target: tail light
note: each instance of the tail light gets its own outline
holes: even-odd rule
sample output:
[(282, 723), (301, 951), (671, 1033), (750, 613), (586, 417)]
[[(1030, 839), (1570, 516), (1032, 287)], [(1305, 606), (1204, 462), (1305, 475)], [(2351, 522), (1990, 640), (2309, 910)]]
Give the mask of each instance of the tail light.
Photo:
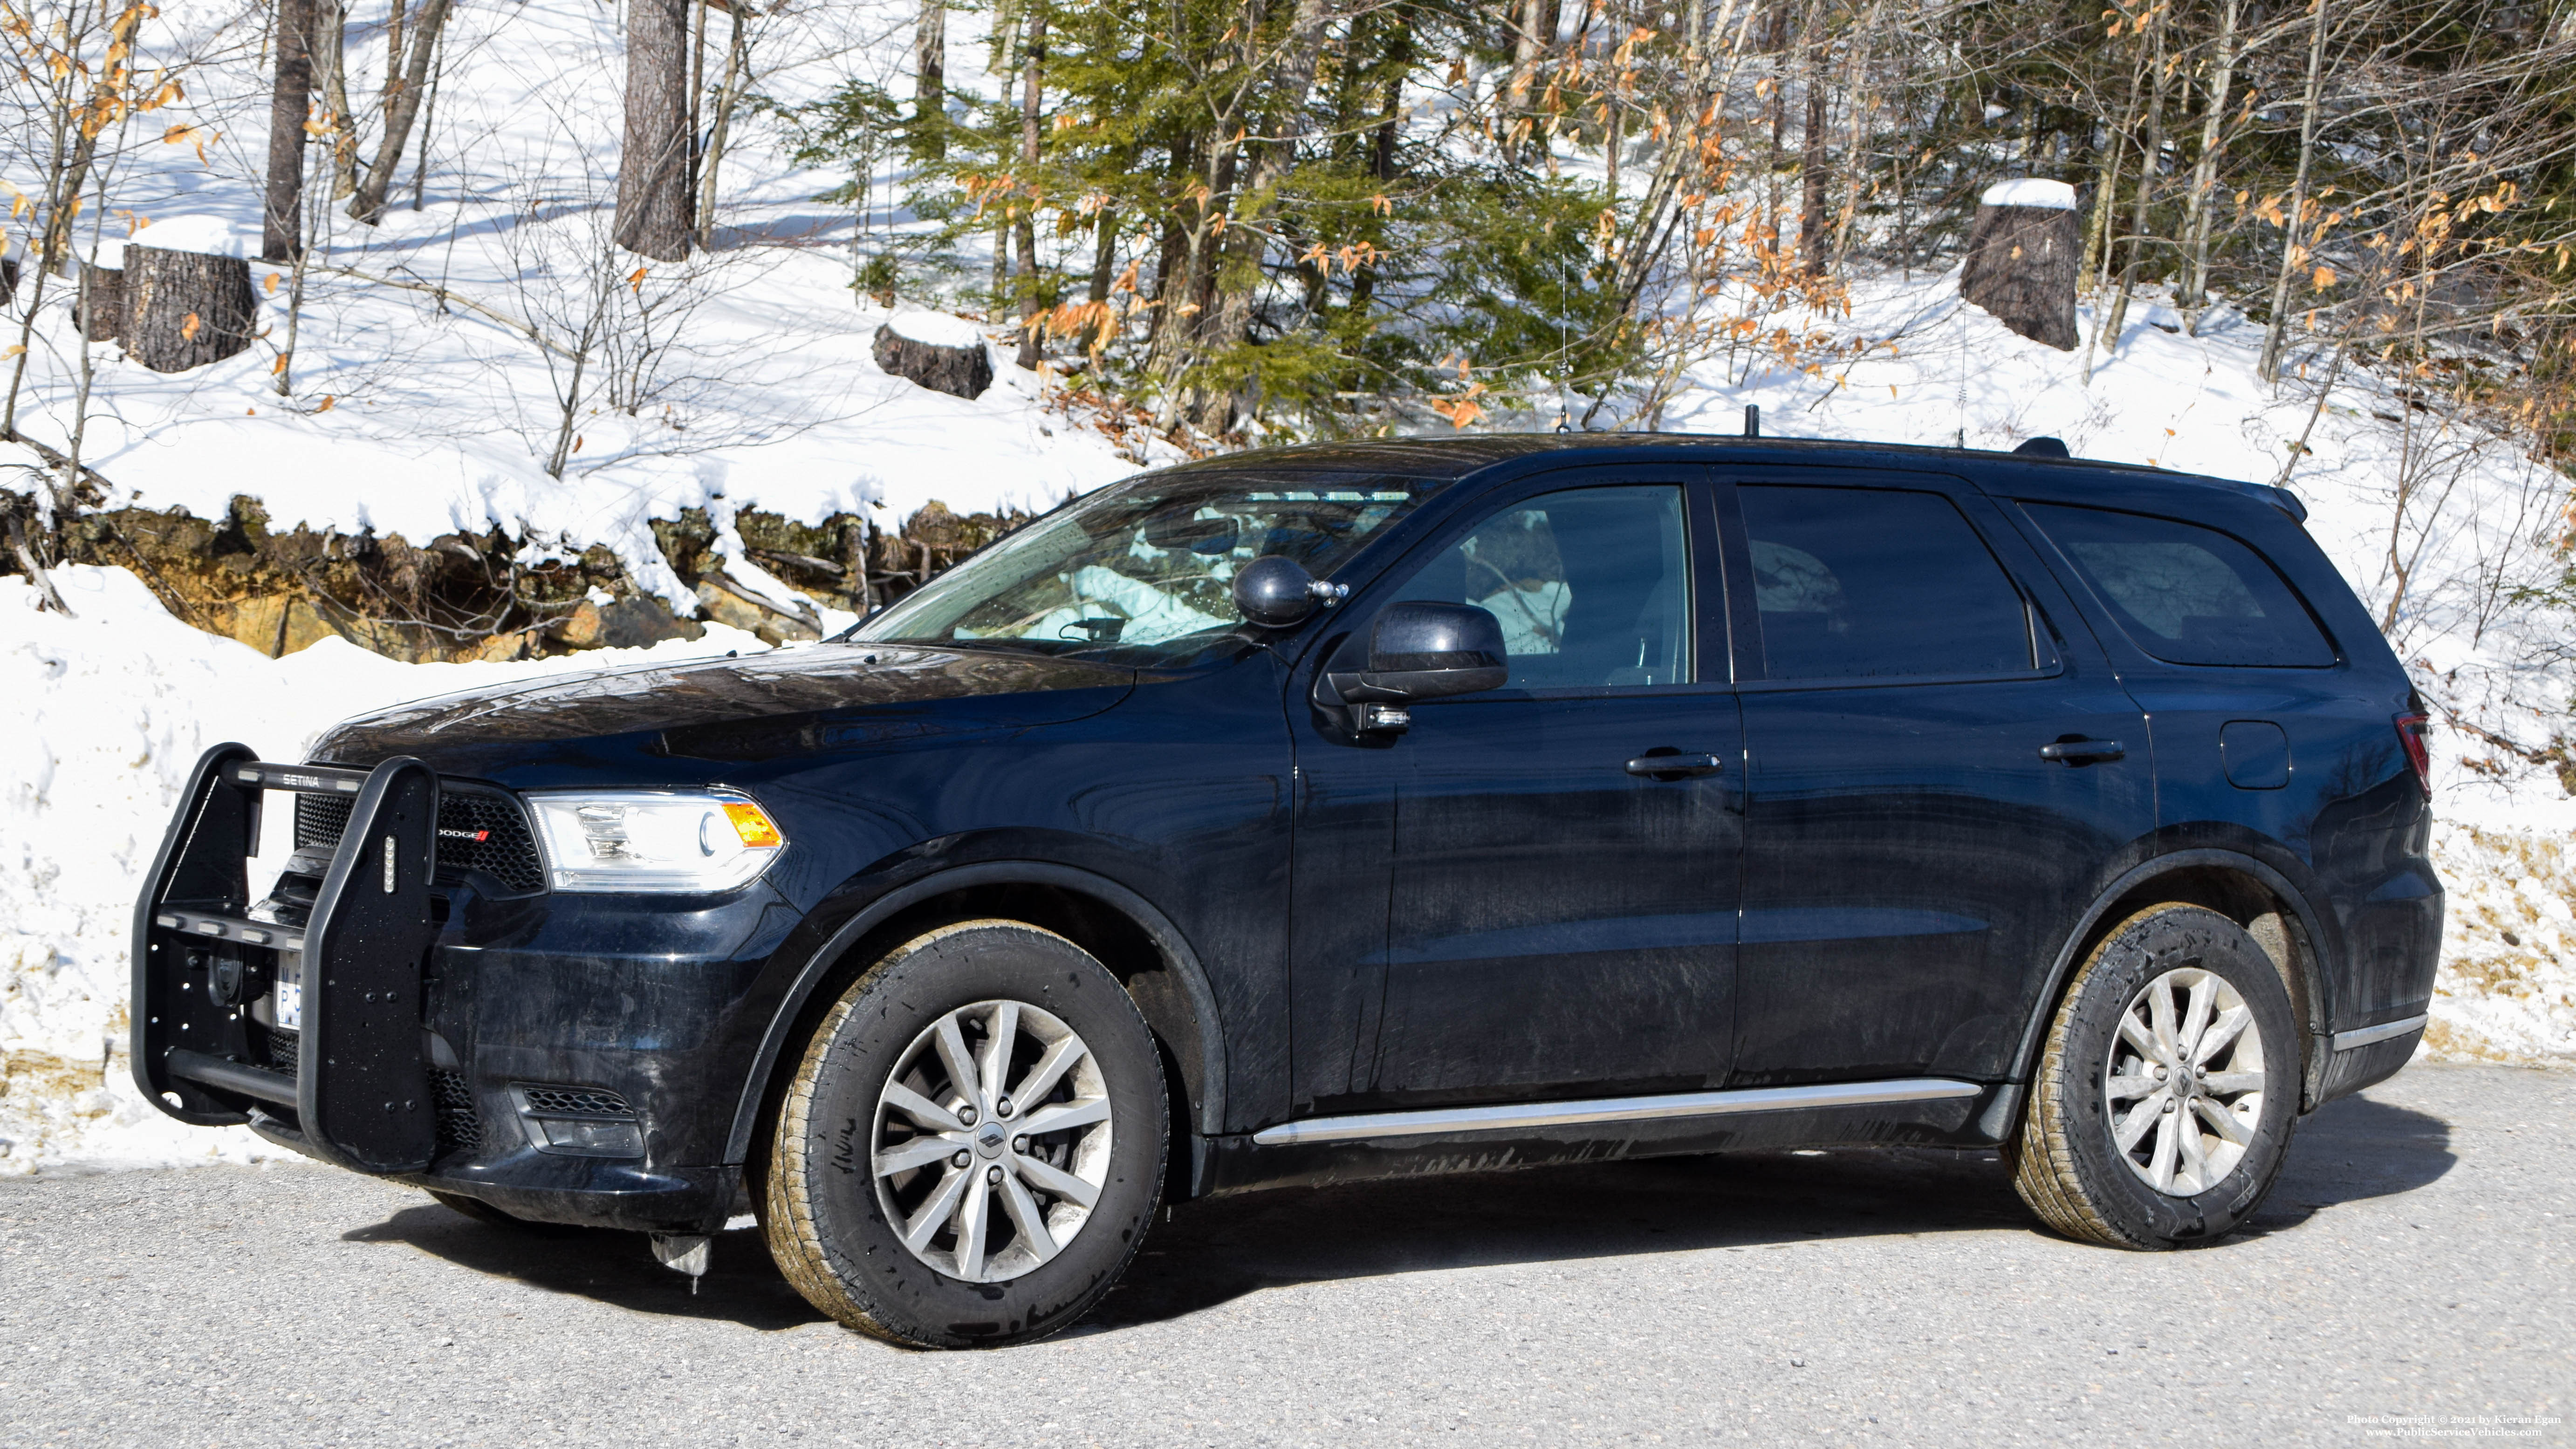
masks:
[(2422, 713), (2411, 713), (2395, 716), (2393, 724), (2425, 799), (2432, 799), (2428, 751), (2429, 715)]

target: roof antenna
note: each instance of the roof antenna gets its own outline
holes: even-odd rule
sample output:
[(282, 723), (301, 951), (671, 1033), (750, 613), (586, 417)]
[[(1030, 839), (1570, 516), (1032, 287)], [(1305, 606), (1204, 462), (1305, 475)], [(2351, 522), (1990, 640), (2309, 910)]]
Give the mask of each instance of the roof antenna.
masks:
[(1761, 437), (1760, 426), (1760, 410), (1758, 404), (1747, 404), (1744, 409), (1743, 436), (1747, 438), (1757, 438)]
[(1568, 334), (1568, 321), (1564, 308), (1571, 305), (1573, 274), (1570, 257), (1565, 264), (1567, 296), (1561, 299), (1559, 310), (1560, 347), (1557, 360), (1559, 403), (1559, 414), (1554, 431), (1560, 435), (1573, 432), (1570, 419), (1570, 340)]

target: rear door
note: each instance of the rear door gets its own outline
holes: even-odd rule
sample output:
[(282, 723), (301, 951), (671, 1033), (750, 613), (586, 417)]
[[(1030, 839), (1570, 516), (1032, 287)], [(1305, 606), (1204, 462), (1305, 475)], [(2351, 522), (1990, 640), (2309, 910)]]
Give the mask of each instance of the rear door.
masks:
[(1935, 1075), (1998, 1079), (2067, 931), (2103, 885), (2139, 857), (2156, 820), (2144, 714), (2123, 690), (2072, 604), (1988, 499), (1948, 477), (1822, 469), (1732, 470), (1721, 476), (1747, 756), (1748, 806), (1734, 1081), (1750, 1085)]
[(2285, 516), (2212, 492), (2189, 520), (2156, 499), (2126, 510), (2029, 499), (2017, 505), (2110, 622), (2106, 636), (2127, 687), (2153, 718), (2161, 823), (2172, 849), (2214, 845), (2263, 858), (2334, 918), (2322, 921), (2330, 954), (2353, 965), (2328, 1009), (2331, 1030), (2354, 1030), (2422, 1013), (2440, 929), (2442, 894), (2423, 856), (2430, 814), (2393, 722), (2409, 707), (2404, 676), (2351, 604), (2353, 635), (2339, 642), (2266, 552), (2315, 551)]

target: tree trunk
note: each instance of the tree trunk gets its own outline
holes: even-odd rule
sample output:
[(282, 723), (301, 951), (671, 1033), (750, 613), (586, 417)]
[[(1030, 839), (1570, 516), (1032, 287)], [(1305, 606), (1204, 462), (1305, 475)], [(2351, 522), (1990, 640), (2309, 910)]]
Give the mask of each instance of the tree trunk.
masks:
[(1515, 0), (1507, 9), (1512, 42), (1513, 60), (1508, 83), (1508, 109), (1505, 120), (1507, 126), (1515, 126), (1529, 113), (1529, 97), (1536, 70), (1553, 38), (1552, 28), (1547, 28), (1548, 0)]
[(1096, 217), (1095, 257), (1086, 297), (1087, 302), (1105, 310), (1095, 313), (1096, 321), (1080, 341), (1085, 350), (1095, 352), (1107, 344), (1111, 335), (1111, 321), (1105, 309), (1115, 277), (1117, 229), (1115, 209), (1104, 206)]
[(310, 43), (315, 11), (313, 0), (279, 0), (275, 28), (276, 45), (264, 206), (262, 258), (279, 262), (289, 261), (300, 248), (305, 125), (309, 117), (312, 70)]
[(444, 58), (443, 33), (437, 42), (437, 49), (427, 95), (424, 99), (420, 125), (421, 133), (414, 170), (410, 208), (414, 213), (423, 210), (425, 198), (425, 180), (430, 148), (434, 134), (435, 104), (443, 82)]
[[(727, 61), (700, 176), (697, 215), (700, 247), (711, 244), (718, 189), (718, 172), (729, 145), (731, 119), (750, 80), (749, 59), (743, 24), (742, 4), (728, 6), (730, 21)], [(866, 205), (865, 190), (871, 178), (861, 175), (862, 207)]]
[(345, 44), (346, 0), (319, 0), (316, 10), (316, 35), (312, 50), (322, 69), (325, 102), (331, 117), (331, 136), (334, 199), (352, 196), (357, 187), (356, 130), (347, 90)]
[(247, 259), (168, 250), (132, 243), (125, 250), (123, 341), (128, 355), (155, 372), (176, 373), (234, 356), (250, 347), (256, 321), (256, 306)]
[(427, 0), (411, 24), (403, 76), (389, 98), (375, 160), (353, 195), (346, 212), (353, 218), (371, 226), (381, 222), (386, 202), (427, 90), (427, 78), (433, 53), (452, 0)]
[(1039, 294), (1035, 220), (1041, 140), (1040, 120), (1048, 6), (1041, 0), (1030, 5), (1027, 38), (1023, 51), (1024, 76), (1021, 115), (1019, 199), (1017, 222), (1018, 282), (1021, 322), (1018, 366), (1035, 371), (1043, 357), (1038, 319)]
[(624, 121), (614, 233), (616, 243), (654, 261), (676, 262), (689, 256), (693, 230), (688, 179), (692, 139), (688, 133), (687, 0), (630, 0)]
[(116, 340), (122, 333), (127, 316), (123, 284), (126, 273), (116, 268), (85, 266), (81, 269), (85, 282), (80, 300), (75, 303), (85, 340), (95, 342)]
[(2225, 111), (2230, 98), (2237, 57), (2236, 42), (2241, 0), (2224, 0), (2217, 53), (2195, 166), (2186, 202), (2185, 241), (2185, 272), (2180, 300), (2188, 312), (2195, 335), (2205, 308), (2209, 274), (2209, 252), (2212, 215), (2211, 200), (2224, 139)]
[[(1801, 166), (1802, 196), (1799, 243), (1801, 266), (1810, 277), (1824, 275), (1828, 250), (1825, 241), (1829, 172), (1827, 136), (1828, 110), (1825, 82), (1825, 44), (1821, 34), (1810, 35), (1806, 49), (1807, 87)], [(1810, 27), (1820, 26), (1821, 17), (1811, 15)]]
[(2152, 201), (2161, 158), (2162, 141), (2161, 124), (2167, 86), (2164, 31), (2159, 24), (2152, 53), (2152, 85), (2141, 152), (2141, 164), (2135, 190), (2133, 217), (2120, 289), (2107, 322), (2107, 335), (2115, 349), (2124, 333), (2126, 313), (2137, 283), (2148, 241)]
[(930, 162), (945, 159), (946, 122), (945, 105), (945, 0), (921, 0), (914, 37), (916, 78), (913, 134), (915, 155)]
[(43, 258), (48, 268), (67, 278), (74, 275), (70, 265), (74, 253), (73, 228), (96, 154), (97, 134), (86, 125), (80, 125), (70, 149), (69, 158), (60, 175), (60, 184), (47, 213)]
[(2326, 0), (2310, 0), (2313, 17), (2302, 110), (2302, 127), (2290, 205), (2286, 214), (2281, 262), (2275, 281), (2258, 370), (2265, 383), (2276, 382), (2284, 345), (2292, 276), (2303, 254), (2299, 243), (2316, 136), (2323, 62), (2328, 26)]

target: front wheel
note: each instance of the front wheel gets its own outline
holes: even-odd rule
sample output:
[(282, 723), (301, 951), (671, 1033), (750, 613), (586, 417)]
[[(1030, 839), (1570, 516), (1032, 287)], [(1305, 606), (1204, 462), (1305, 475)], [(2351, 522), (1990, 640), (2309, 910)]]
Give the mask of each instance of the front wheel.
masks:
[(1023, 923), (987, 919), (947, 926), (906, 943), (869, 968), (827, 1012), (782, 1098), (763, 1197), (763, 1227), (777, 1265), (808, 1301), (850, 1328), (923, 1348), (1026, 1342), (1069, 1325), (1110, 1289), (1139, 1246), (1159, 1195), (1169, 1127), (1159, 1050), (1131, 999), (1111, 972), (1069, 939)]
[(2280, 974), (2260, 946), (2232, 921), (2202, 907), (2165, 903), (2133, 915), (2105, 936), (2078, 972), (2052, 1024), (2032, 1085), (2016, 1155), (2015, 1189), (2048, 1226), (2077, 1239), (2130, 1248), (2163, 1249), (2217, 1239), (2241, 1225), (2259, 1205), (2282, 1167), (2295, 1122), (2302, 1081), (2295, 1015)]

